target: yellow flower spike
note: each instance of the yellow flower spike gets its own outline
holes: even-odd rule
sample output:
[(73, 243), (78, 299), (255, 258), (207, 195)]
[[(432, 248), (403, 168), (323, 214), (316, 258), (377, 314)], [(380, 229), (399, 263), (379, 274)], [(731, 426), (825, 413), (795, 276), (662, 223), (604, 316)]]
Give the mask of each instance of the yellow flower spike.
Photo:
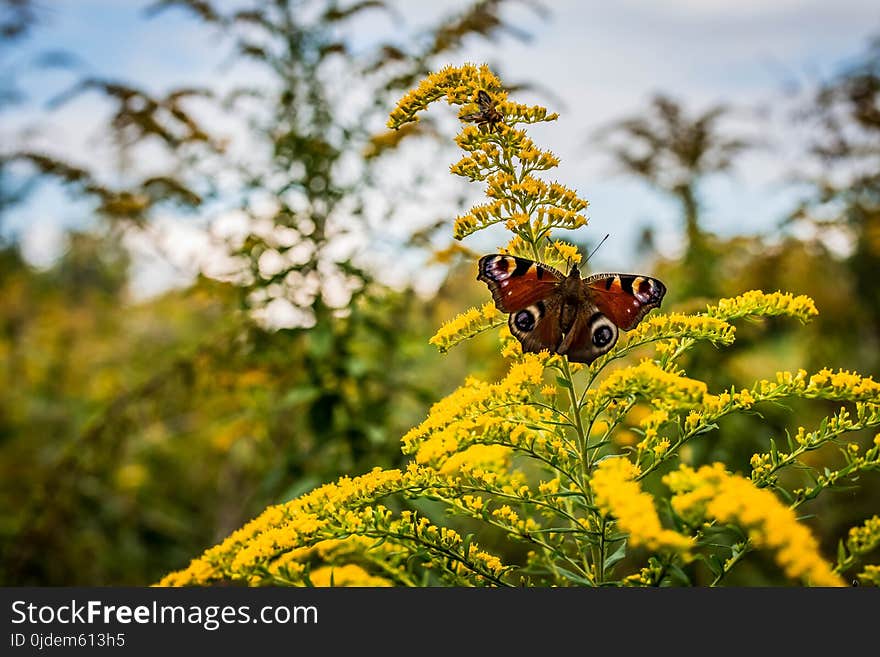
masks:
[(636, 328), (627, 334), (627, 344), (639, 344), (651, 341), (674, 338), (678, 339), (687, 337), (695, 339), (706, 340), (719, 345), (733, 344), (735, 328), (723, 320), (713, 317), (702, 315), (693, 316), (676, 313), (648, 315)]
[(558, 390), (555, 386), (551, 385), (544, 385), (540, 391), (543, 396), (551, 398), (557, 396)]
[(631, 546), (643, 545), (652, 550), (670, 549), (675, 551), (686, 552), (694, 545), (693, 539), (668, 529), (663, 529), (651, 495), (642, 491), (636, 479), (640, 472), (637, 466), (624, 457), (610, 457), (600, 461), (590, 480), (590, 485), (594, 493), (596, 503), (604, 513), (609, 514), (615, 518), (619, 530), (628, 534)]
[(805, 394), (809, 396), (821, 395), (825, 398), (832, 398), (871, 401), (876, 403), (880, 398), (880, 383), (874, 381), (871, 376), (866, 377), (844, 370), (839, 370), (835, 373), (828, 369), (823, 369), (811, 377), (807, 383), (804, 390)]
[(707, 387), (704, 382), (688, 378), (665, 371), (651, 361), (645, 360), (638, 365), (616, 370), (609, 375), (599, 386), (598, 393), (601, 398), (628, 398), (635, 395), (650, 400), (667, 400), (687, 404), (700, 403), (707, 391)]
[(669, 438), (663, 438), (655, 445), (654, 445), (652, 449), (655, 455), (659, 457), (666, 453), (669, 449), (671, 445)]
[(675, 493), (671, 501), (673, 509), (681, 516), (695, 522), (701, 518), (739, 525), (748, 532), (750, 539), (755, 546), (773, 551), (777, 561), (789, 577), (817, 586), (843, 586), (844, 582), (818, 553), (818, 543), (809, 530), (798, 522), (795, 512), (781, 502), (777, 496), (768, 489), (757, 488), (750, 480), (726, 472), (723, 464), (717, 463), (712, 466), (704, 466), (695, 471), (687, 466), (665, 476), (664, 481)]
[(579, 264), (582, 260), (582, 256), (578, 251), (577, 247), (569, 243), (559, 240), (553, 240), (543, 249), (541, 261), (565, 274), (569, 272), (571, 266)]
[(880, 565), (867, 565), (864, 569), (858, 576), (859, 581), (864, 585), (880, 586)]
[(871, 552), (880, 545), (880, 516), (876, 515), (867, 520), (861, 526), (850, 528), (847, 539), (847, 546), (852, 553), (858, 555), (863, 555)]
[(393, 585), (391, 581), (383, 577), (372, 575), (361, 567), (355, 564), (348, 564), (339, 566), (322, 566), (311, 571), (309, 578), (312, 584), (317, 587), (327, 587), (331, 586), (346, 587), (389, 587)]
[(450, 104), (461, 105), (471, 102), (473, 94), (480, 89), (490, 90), (494, 91), (501, 88), (501, 82), (486, 65), (477, 67), (471, 63), (458, 67), (447, 66), (425, 78), (417, 88), (407, 93), (392, 111), (388, 123), (388, 128), (397, 129), (410, 122), (417, 120), (417, 114), (427, 109), (430, 104), (444, 97)]
[(438, 347), (441, 352), (445, 352), (457, 344), (482, 332), (506, 323), (506, 318), (499, 313), (491, 301), (478, 308), (472, 308), (446, 323), (430, 338), (429, 343)]
[(721, 299), (717, 305), (709, 306), (707, 311), (709, 316), (726, 320), (730, 320), (750, 316), (759, 316), (764, 317), (784, 315), (797, 318), (803, 321), (808, 321), (818, 314), (814, 301), (810, 297), (803, 295), (795, 296), (790, 293), (784, 293), (780, 292), (768, 293), (758, 290), (752, 290), (736, 297)]
[(501, 471), (505, 471), (509, 469), (512, 452), (509, 447), (502, 445), (488, 445), (476, 444), (469, 447), (464, 450), (453, 454), (445, 460), (439, 470), (441, 474), (448, 475), (453, 474), (461, 470), (476, 467)]

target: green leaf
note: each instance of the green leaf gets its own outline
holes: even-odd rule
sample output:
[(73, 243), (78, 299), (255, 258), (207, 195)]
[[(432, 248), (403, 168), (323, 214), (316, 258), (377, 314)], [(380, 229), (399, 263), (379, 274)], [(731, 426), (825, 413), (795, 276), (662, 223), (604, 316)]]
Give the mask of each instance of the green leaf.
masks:
[(571, 390), (572, 386), (571, 382), (567, 379), (557, 375), (556, 380), (557, 384), (562, 387)]
[(626, 556), (626, 550), (627, 542), (625, 538), (616, 550), (610, 555), (606, 557), (604, 562), (606, 570), (611, 569), (612, 567)]
[(723, 562), (721, 560), (718, 556), (713, 554), (708, 556), (704, 561), (709, 568), (712, 573), (716, 578), (721, 576), (723, 574), (724, 570)]
[(556, 570), (561, 575), (567, 580), (585, 586), (594, 586), (593, 582), (575, 573), (557, 565)]
[(794, 452), (796, 448), (790, 434), (789, 430), (786, 427), (785, 432), (787, 445), (789, 453)]
[(467, 533), (464, 538), (462, 544), (461, 554), (466, 558), (469, 552), (469, 548), (472, 542), (475, 535), (474, 533)]
[(673, 563), (668, 566), (668, 571), (673, 578), (677, 580), (682, 584), (688, 586), (692, 585), (690, 578), (678, 565)]

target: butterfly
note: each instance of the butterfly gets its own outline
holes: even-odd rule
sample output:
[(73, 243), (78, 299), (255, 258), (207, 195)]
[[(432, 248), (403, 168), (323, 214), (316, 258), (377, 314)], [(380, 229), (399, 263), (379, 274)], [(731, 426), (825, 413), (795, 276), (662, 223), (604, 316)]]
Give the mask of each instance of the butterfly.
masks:
[(634, 274), (600, 273), (582, 279), (577, 267), (573, 266), (567, 276), (548, 266), (526, 259), (510, 255), (493, 254), (482, 257), (479, 262), (477, 279), (486, 283), (499, 310), (509, 314), (508, 323), (511, 333), (521, 342), (523, 351), (536, 353), (544, 350), (566, 356), (569, 361), (588, 364), (609, 351), (617, 341), (620, 330), (633, 330), (651, 309), (659, 307), (666, 292), (665, 284), (654, 278)]
[(485, 90), (478, 91), (478, 98), (477, 102), (479, 109), (477, 112), (466, 114), (459, 118), (463, 121), (474, 122), (479, 126), (485, 125), (490, 129), (502, 121), (503, 115), (496, 108), (496, 103)]

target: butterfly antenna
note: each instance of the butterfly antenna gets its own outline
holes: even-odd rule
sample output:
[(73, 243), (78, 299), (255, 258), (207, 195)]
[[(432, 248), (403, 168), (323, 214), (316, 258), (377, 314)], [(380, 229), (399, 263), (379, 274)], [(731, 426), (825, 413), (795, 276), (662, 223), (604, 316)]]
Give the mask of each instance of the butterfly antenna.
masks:
[(610, 234), (606, 234), (604, 237), (588, 256), (587, 261), (588, 262), (610, 236)]

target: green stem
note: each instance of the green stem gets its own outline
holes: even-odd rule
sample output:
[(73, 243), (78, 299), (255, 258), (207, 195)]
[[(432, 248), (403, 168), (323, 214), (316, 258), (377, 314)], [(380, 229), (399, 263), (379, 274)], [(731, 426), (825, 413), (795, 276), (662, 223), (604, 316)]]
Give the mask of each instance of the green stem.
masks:
[(599, 558), (596, 577), (597, 585), (601, 585), (604, 581), (605, 573), (606, 532), (607, 518), (603, 515), (602, 520), (598, 554)]
[(573, 427), (576, 431), (578, 448), (581, 455), (583, 474), (585, 476), (589, 473), (590, 467), (588, 460), (587, 449), (587, 440), (580, 412), (580, 407), (567, 357), (561, 356), (562, 366), (561, 370), (567, 383), (567, 388), (571, 405), (573, 420)]

